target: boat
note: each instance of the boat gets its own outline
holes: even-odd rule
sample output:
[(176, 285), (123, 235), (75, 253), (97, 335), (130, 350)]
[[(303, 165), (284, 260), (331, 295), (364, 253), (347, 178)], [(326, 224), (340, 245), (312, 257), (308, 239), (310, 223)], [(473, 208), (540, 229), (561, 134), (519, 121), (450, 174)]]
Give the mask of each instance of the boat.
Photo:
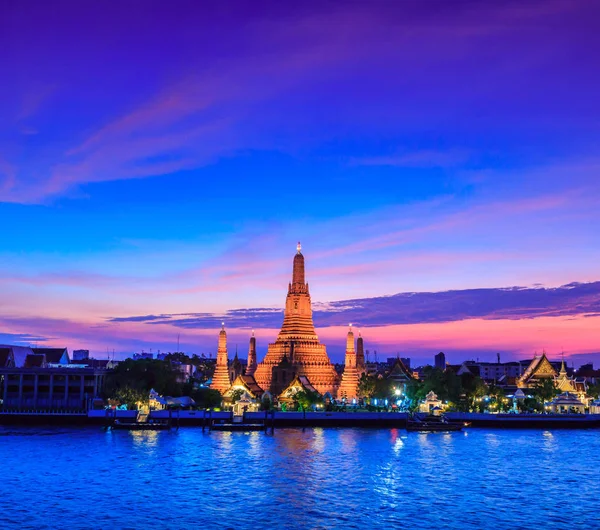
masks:
[(234, 431), (238, 432), (259, 431), (265, 430), (265, 426), (264, 422), (258, 423), (249, 423), (245, 422), (245, 415), (237, 415), (232, 417), (232, 421), (214, 421), (211, 426), (211, 430), (222, 431)]
[(154, 420), (139, 422), (130, 421), (130, 422), (125, 421), (121, 421), (117, 419), (111, 426), (112, 429), (123, 430), (169, 430), (171, 427), (169, 421)]
[(219, 431), (248, 432), (251, 431), (264, 431), (265, 429), (264, 424), (248, 423), (213, 423), (210, 430)]
[(424, 418), (423, 419), (416, 415), (408, 418), (406, 426), (407, 431), (418, 432), (446, 432), (461, 431), (464, 427), (470, 424), (467, 422), (457, 422), (449, 421), (445, 416), (428, 416)]

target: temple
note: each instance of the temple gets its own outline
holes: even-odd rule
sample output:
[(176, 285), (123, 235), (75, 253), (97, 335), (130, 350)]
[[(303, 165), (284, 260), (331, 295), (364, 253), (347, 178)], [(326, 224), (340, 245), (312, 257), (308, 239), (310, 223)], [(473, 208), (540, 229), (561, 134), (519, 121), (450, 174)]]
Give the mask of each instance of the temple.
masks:
[(223, 394), (228, 390), (231, 385), (228, 362), (227, 341), (227, 337), (223, 322), (222, 328), (219, 334), (219, 338), (216, 365), (211, 386), (211, 388), (217, 390)]
[(338, 396), (343, 400), (349, 401), (354, 400), (358, 397), (358, 386), (360, 375), (357, 363), (357, 355), (354, 344), (354, 336), (352, 330), (352, 325), (350, 324), (347, 337), (344, 372), (343, 371), (341, 383), (338, 394)]
[[(262, 362), (257, 365), (256, 342), (253, 331), (250, 341), (246, 371), (242, 374), (228, 365), (225, 328), (220, 333), (216, 367), (211, 387), (227, 396), (235, 381), (237, 387), (256, 397), (264, 391), (276, 398), (281, 395), (292, 385), (295, 389), (299, 384), (309, 390), (336, 397), (338, 393), (340, 378), (329, 358), (324, 345), (320, 343), (314, 327), (309, 287), (305, 280), (305, 263), (299, 242), (294, 257), (292, 279), (288, 287), (282, 327), (275, 342), (270, 344)], [(364, 370), (364, 353), (362, 340), (359, 336), (358, 353), (354, 350), (354, 338), (351, 329), (347, 340), (345, 387), (349, 397), (356, 397), (358, 378)]]
[(252, 334), (250, 339), (248, 355), (247, 364), (245, 375), (249, 376), (253, 376), (255, 372), (257, 367), (256, 346), (256, 340), (253, 329)]
[[(320, 394), (329, 393), (336, 397), (339, 382), (337, 373), (327, 354), (325, 346), (320, 343), (314, 327), (308, 283), (305, 282), (305, 265), (299, 242), (296, 255), (294, 256), (292, 281), (288, 287), (283, 324), (276, 341), (268, 346), (268, 350), (264, 359), (258, 366), (254, 375), (256, 381), (261, 388), (270, 391), (272, 395), (279, 395), (297, 375), (305, 377)], [(278, 369), (284, 364), (285, 369)]]
[(530, 364), (516, 382), (518, 388), (532, 388), (543, 379), (553, 379), (557, 376), (557, 372), (548, 359), (544, 351), (540, 357), (534, 356), (534, 358)]

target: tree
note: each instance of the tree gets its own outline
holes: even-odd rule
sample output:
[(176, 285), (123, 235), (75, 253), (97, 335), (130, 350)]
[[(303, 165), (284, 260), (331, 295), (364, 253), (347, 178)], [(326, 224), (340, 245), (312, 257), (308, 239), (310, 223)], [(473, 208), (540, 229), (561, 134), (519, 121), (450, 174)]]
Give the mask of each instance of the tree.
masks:
[(376, 378), (365, 373), (363, 373), (359, 379), (358, 388), (358, 395), (365, 398), (369, 399), (373, 397), (375, 393), (376, 389)]
[(597, 384), (592, 384), (588, 385), (587, 392), (587, 393), (590, 397), (597, 398), (600, 396), (600, 383), (595, 383)]
[(109, 397), (114, 397), (116, 392), (120, 389), (127, 387), (147, 394), (153, 388), (161, 395), (165, 395), (177, 397), (182, 396), (182, 385), (177, 382), (178, 373), (172, 368), (169, 362), (153, 359), (141, 359), (137, 360), (127, 359), (119, 364), (107, 377), (105, 388), (105, 394)]
[(294, 393), (293, 399), (295, 406), (298, 410), (305, 410), (309, 409), (311, 405), (315, 404), (321, 401), (321, 396), (316, 392), (311, 391), (307, 390), (302, 390)]
[(271, 410), (272, 406), (272, 404), (271, 400), (267, 394), (266, 396), (265, 396), (261, 399), (260, 410), (263, 411), (267, 411)]
[(553, 399), (559, 392), (554, 383), (554, 379), (549, 378), (537, 380), (534, 386), (534, 391), (535, 395), (542, 405), (547, 402)]
[(192, 397), (199, 408), (211, 408), (220, 407), (222, 401), (222, 397), (220, 393), (216, 390), (205, 387), (201, 387), (196, 389), (195, 389), (190, 393), (190, 397)]
[(244, 392), (244, 390), (240, 388), (237, 388), (231, 392), (230, 398), (232, 403), (235, 403), (240, 400)]
[(140, 391), (139, 389), (135, 389), (127, 386), (116, 389), (113, 395), (113, 399), (122, 405), (125, 404), (129, 410), (133, 410), (138, 409), (141, 404), (147, 404), (149, 400), (149, 396), (147, 392)]

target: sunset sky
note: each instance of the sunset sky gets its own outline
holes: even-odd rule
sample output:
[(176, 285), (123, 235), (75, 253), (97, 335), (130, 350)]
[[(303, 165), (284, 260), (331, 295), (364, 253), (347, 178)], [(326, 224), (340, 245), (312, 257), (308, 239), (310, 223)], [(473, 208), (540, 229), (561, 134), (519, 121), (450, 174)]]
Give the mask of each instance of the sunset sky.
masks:
[(0, 7), (0, 343), (51, 345), (90, 349), (99, 359), (114, 349), (118, 358), (143, 350), (174, 351), (179, 334), (182, 351), (215, 355), (220, 320), (226, 321), (230, 350), (246, 354), (250, 330), (255, 328), (260, 358), (279, 327), (297, 241), (302, 241), (318, 332), (334, 361), (342, 361), (347, 323), (361, 329), (366, 347), (383, 358), (399, 354), (423, 363), (443, 349), (451, 363), (474, 357), (484, 360), (529, 358), (543, 349), (556, 359), (562, 350), (576, 364), (600, 357), (600, 80), (600, 3), (594, 0), (338, 2), (106, 2), (4, 0)]

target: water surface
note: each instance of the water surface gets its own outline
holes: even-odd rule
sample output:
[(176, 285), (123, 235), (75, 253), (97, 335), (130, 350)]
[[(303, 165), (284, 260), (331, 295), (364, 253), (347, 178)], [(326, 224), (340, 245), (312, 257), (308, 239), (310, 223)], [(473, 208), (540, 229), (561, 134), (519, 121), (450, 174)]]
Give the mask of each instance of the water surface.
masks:
[(0, 427), (0, 455), (3, 469), (0, 494), (0, 528), (204, 528), (366, 528), (527, 529), (600, 528), (600, 476), (600, 432), (595, 430), (553, 431), (534, 430), (514, 431), (473, 429), (460, 433), (410, 433), (396, 429), (280, 429), (275, 434), (206, 432), (194, 427), (171, 432), (106, 432), (99, 428), (40, 428)]

